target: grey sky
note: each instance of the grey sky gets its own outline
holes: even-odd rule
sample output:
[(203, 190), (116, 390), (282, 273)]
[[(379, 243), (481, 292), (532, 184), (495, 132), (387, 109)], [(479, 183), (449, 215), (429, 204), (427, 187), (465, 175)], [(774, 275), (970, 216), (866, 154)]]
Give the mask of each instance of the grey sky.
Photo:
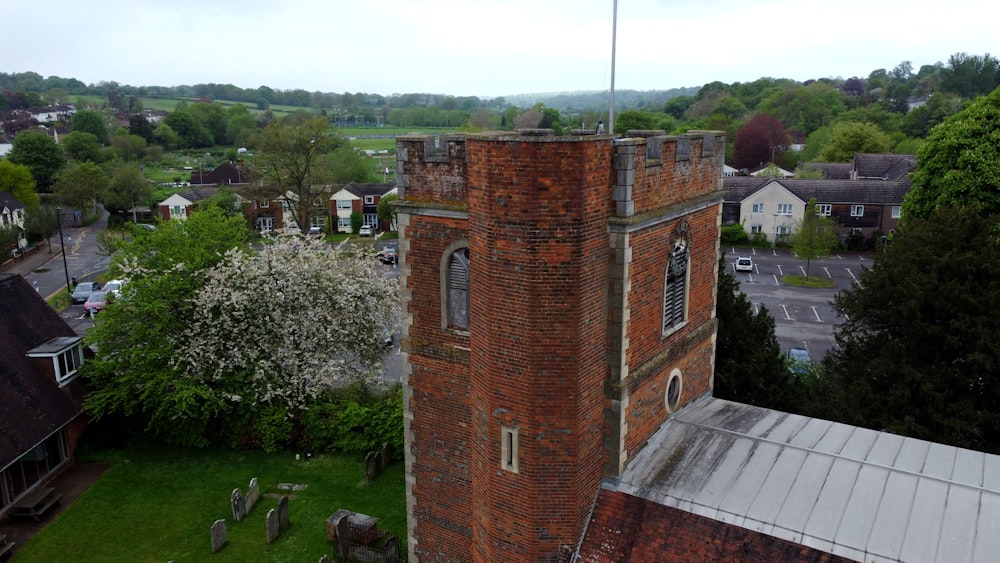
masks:
[[(19, 1), (2, 9), (7, 53), (0, 63), (0, 71), (75, 77), (87, 83), (114, 81), (124, 84), (165, 86), (214, 82), (249, 88), (265, 85), (281, 90), (299, 88), (311, 91), (391, 94), (424, 92), (488, 97), (511, 94), (606, 89), (610, 88), (613, 0), (378, 0), (273, 0), (107, 0), (99, 3), (53, 0), (42, 5)], [(673, 2), (665, 0), (619, 0), (615, 89), (649, 90), (702, 85), (711, 81), (746, 82), (765, 76), (796, 79), (860, 76), (910, 60), (915, 67), (945, 61), (956, 52), (982, 55), (994, 50), (997, 8), (983, 0), (953, 0), (945, 4), (921, 0), (838, 1), (720, 0)]]

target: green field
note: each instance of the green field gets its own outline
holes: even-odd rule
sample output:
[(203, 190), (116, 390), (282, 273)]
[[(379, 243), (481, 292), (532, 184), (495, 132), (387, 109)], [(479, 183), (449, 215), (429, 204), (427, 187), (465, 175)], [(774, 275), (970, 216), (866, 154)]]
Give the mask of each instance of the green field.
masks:
[[(259, 451), (205, 450), (149, 447), (106, 452), (84, 461), (113, 463), (110, 469), (89, 489), (10, 560), (14, 563), (52, 561), (97, 562), (230, 561), (316, 561), (324, 554), (332, 555), (332, 544), (326, 539), (326, 519), (340, 508), (379, 517), (379, 528), (398, 536), (404, 546), (406, 527), (405, 490), (402, 461), (391, 464), (374, 484), (363, 484), (364, 462), (359, 456), (319, 455), (308, 461), (296, 461), (293, 453), (267, 454)], [(238, 487), (244, 494), (252, 477), (258, 478), (262, 498), (246, 519), (238, 523), (233, 518), (230, 500), (232, 491)], [(269, 509), (276, 508), (280, 495), (291, 495), (288, 512), (291, 525), (272, 545), (265, 542), (265, 518)], [(210, 527), (216, 519), (226, 519), (229, 543), (218, 553), (211, 554)], [(278, 488), (279, 482), (307, 485), (304, 490), (292, 492)]]

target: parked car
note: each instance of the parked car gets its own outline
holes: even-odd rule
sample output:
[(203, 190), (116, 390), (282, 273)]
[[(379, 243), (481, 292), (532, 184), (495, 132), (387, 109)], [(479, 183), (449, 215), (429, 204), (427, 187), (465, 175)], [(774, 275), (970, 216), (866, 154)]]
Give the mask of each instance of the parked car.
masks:
[(753, 262), (751, 257), (747, 256), (739, 256), (736, 262), (735, 270), (739, 272), (742, 271), (749, 272), (753, 272)]
[(373, 226), (369, 224), (361, 226), (359, 230), (359, 235), (364, 237), (373, 235)]
[(101, 289), (101, 284), (97, 282), (79, 282), (74, 289), (71, 297), (74, 304), (85, 303), (92, 293)]
[(801, 374), (808, 373), (813, 363), (810, 354), (806, 348), (798, 347), (793, 347), (788, 350), (787, 355), (790, 371), (795, 374)]
[(322, 235), (323, 231), (322, 227), (316, 226), (311, 226), (308, 232), (309, 235)]
[(115, 279), (107, 282), (102, 288), (102, 290), (111, 293), (116, 297), (120, 297), (122, 289), (125, 284), (124, 280)]
[(380, 261), (384, 264), (394, 264), (398, 263), (398, 255), (395, 247), (389, 246), (384, 248), (380, 251), (378, 256)]
[(102, 290), (95, 291), (90, 294), (84, 304), (84, 311), (92, 315), (104, 309), (107, 305), (110, 292), (102, 289)]

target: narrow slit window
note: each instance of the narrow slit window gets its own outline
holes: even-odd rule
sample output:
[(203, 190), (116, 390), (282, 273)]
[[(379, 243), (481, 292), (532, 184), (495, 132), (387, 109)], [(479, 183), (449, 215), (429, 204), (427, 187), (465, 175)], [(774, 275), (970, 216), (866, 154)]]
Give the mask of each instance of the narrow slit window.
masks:
[(501, 451), (502, 469), (515, 473), (519, 471), (519, 464), (518, 429), (510, 427), (502, 427), (501, 438)]

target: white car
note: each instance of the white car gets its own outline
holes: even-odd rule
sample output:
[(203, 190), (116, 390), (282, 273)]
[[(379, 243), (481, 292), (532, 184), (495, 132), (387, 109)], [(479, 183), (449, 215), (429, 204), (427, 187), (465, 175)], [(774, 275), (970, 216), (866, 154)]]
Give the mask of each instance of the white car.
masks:
[(373, 228), (371, 224), (367, 224), (360, 227), (359, 231), (359, 235), (364, 237), (365, 236), (373, 236)]
[(735, 269), (738, 272), (744, 271), (747, 272), (753, 272), (753, 265), (752, 258), (748, 256), (739, 256), (736, 262)]

